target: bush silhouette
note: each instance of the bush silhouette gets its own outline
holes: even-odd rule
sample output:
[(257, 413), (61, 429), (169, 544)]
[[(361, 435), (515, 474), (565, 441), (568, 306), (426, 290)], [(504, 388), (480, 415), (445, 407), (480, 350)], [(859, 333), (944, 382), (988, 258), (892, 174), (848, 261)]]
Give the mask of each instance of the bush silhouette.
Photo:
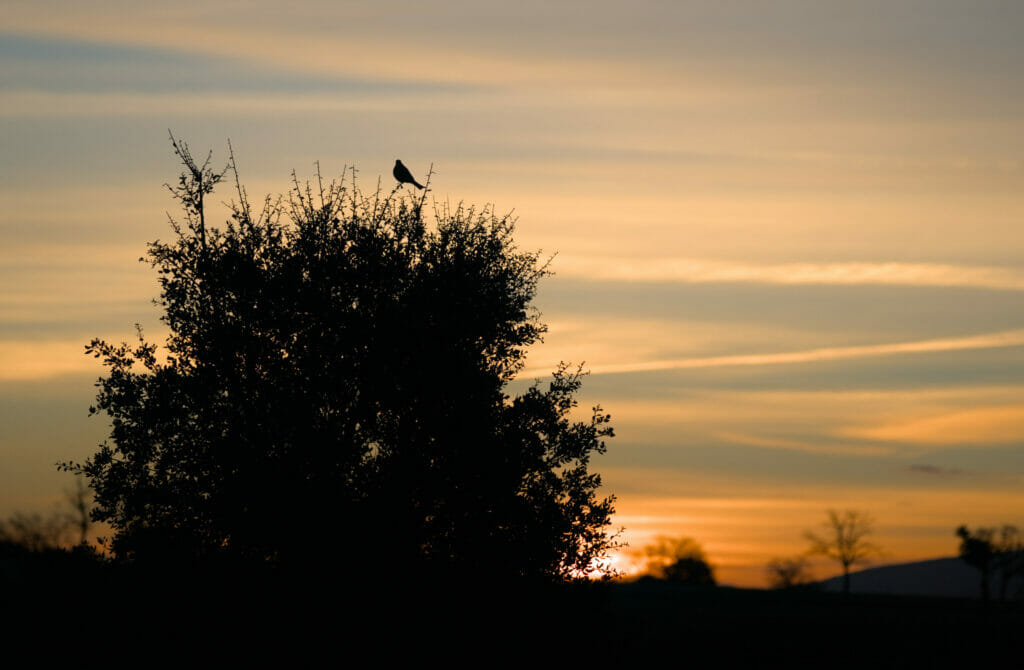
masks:
[[(615, 542), (608, 531), (614, 497), (597, 498), (601, 478), (588, 470), (590, 455), (604, 452), (610, 417), (596, 407), (586, 421), (570, 420), (582, 374), (562, 365), (548, 382), (511, 397), (505, 387), (522, 367), (526, 349), (546, 332), (530, 302), (546, 270), (535, 254), (516, 250), (511, 219), (468, 207), (437, 209), (431, 226), (421, 216), (425, 200), (359, 191), (354, 180), (294, 182), (288, 197), (267, 200), (257, 214), (239, 181), (233, 153), (225, 171), (217, 174), (171, 137), (175, 152), (186, 168), (172, 192), (186, 212), (171, 241), (150, 243), (149, 260), (160, 274), (162, 319), (170, 331), (163, 348), (145, 340), (140, 330), (135, 345), (95, 340), (85, 349), (107, 365), (92, 412), (106, 413), (113, 423), (110, 437), (89, 460), (63, 466), (86, 474), (97, 495), (93, 518), (112, 525), (112, 551), (122, 559), (178, 565), (238, 560), (290, 570), (370, 571), (567, 579), (594, 571)], [(226, 174), (234, 175), (238, 201), (231, 204), (232, 217), (222, 228), (207, 225), (204, 202)]]

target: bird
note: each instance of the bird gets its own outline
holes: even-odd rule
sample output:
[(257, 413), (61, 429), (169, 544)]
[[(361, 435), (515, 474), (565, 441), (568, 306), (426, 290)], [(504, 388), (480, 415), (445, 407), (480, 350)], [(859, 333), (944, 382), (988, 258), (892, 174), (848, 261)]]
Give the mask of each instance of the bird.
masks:
[(407, 167), (402, 164), (401, 160), (396, 160), (393, 170), (393, 175), (399, 184), (406, 183), (410, 183), (420, 189), (424, 187), (416, 181)]

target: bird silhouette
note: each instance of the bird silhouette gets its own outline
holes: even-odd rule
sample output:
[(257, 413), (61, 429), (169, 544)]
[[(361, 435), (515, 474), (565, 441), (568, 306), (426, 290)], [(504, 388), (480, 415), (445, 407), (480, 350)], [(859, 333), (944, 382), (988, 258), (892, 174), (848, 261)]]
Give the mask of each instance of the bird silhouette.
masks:
[(410, 183), (420, 189), (424, 187), (416, 181), (407, 167), (402, 164), (401, 160), (397, 160), (393, 169), (393, 174), (395, 178), (400, 184), (405, 183)]

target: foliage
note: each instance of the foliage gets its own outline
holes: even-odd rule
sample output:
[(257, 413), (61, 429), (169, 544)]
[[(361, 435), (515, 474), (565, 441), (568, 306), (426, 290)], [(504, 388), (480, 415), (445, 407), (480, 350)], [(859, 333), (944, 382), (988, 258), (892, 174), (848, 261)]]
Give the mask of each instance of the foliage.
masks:
[(715, 585), (715, 580), (712, 567), (708, 562), (706, 554), (696, 541), (688, 537), (677, 538), (665, 537), (657, 537), (655, 544), (645, 547), (644, 554), (648, 557), (647, 574), (667, 581), (700, 585)]
[(871, 556), (881, 554), (881, 548), (866, 539), (873, 531), (874, 521), (871, 516), (864, 512), (853, 510), (847, 510), (841, 513), (831, 510), (827, 510), (828, 519), (825, 523), (827, 530), (824, 535), (819, 535), (807, 530), (805, 537), (812, 544), (807, 553), (827, 556), (839, 562), (843, 571), (843, 588), (845, 595), (850, 593), (850, 580), (849, 573), (852, 566), (868, 563)]
[[(108, 367), (92, 411), (111, 417), (111, 436), (86, 463), (65, 465), (86, 475), (97, 493), (93, 518), (112, 525), (114, 554), (139, 561), (235, 560), (302, 570), (313, 566), (331, 570), (432, 571), (567, 579), (597, 570), (615, 541), (607, 531), (614, 497), (597, 498), (601, 478), (588, 470), (590, 455), (604, 452), (610, 417), (597, 406), (586, 421), (571, 420), (582, 372), (561, 365), (551, 380), (512, 398), (505, 388), (522, 367), (526, 349), (546, 332), (530, 303), (546, 270), (536, 254), (519, 251), (513, 241), (514, 220), (470, 207), (435, 208), (432, 227), (422, 217), (425, 194), (417, 201), (398, 193), (363, 195), (353, 179), (300, 184), (295, 177), (288, 197), (266, 199), (257, 213), (239, 179), (233, 156), (220, 174), (193, 159), (183, 141), (173, 144), (186, 169), (172, 192), (185, 210), (184, 223), (173, 221), (174, 239), (150, 243), (149, 260), (160, 275), (162, 318), (170, 332), (162, 349), (139, 334), (135, 345), (95, 340), (85, 349)], [(203, 204), (227, 172), (234, 174), (237, 197), (224, 227), (208, 226)]]

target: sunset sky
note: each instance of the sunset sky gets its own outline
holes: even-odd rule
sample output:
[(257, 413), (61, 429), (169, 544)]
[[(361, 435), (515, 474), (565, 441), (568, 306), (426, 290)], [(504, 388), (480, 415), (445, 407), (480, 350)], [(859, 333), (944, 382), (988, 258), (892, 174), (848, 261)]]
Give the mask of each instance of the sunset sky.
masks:
[[(291, 173), (337, 175), (354, 164), (365, 187), (392, 186), (391, 167), (398, 157), (421, 179), (434, 163), (433, 198), (516, 211), (520, 248), (556, 255), (536, 302), (551, 332), (531, 353), (526, 377), (544, 376), (560, 360), (586, 363), (582, 405), (600, 404), (611, 414), (617, 435), (594, 465), (618, 500), (616, 520), (629, 544), (619, 564), (659, 534), (696, 538), (726, 583), (762, 586), (767, 559), (799, 553), (829, 508), (865, 510), (875, 517), (885, 563), (954, 555), (956, 525), (1024, 524), (1024, 3), (1010, 0), (538, 1), (211, 2), (4, 0), (0, 37), (0, 514), (51, 509), (71, 481), (53, 463), (87, 458), (108, 431), (103, 418), (86, 416), (102, 368), (82, 350), (91, 338), (130, 339), (137, 321), (151, 338), (161, 338), (155, 271), (138, 261), (148, 241), (169, 236), (166, 212), (177, 214), (164, 185), (178, 176), (167, 129), (222, 165), (230, 138), (249, 194), (286, 192)], [(821, 563), (821, 578), (838, 571)]]

